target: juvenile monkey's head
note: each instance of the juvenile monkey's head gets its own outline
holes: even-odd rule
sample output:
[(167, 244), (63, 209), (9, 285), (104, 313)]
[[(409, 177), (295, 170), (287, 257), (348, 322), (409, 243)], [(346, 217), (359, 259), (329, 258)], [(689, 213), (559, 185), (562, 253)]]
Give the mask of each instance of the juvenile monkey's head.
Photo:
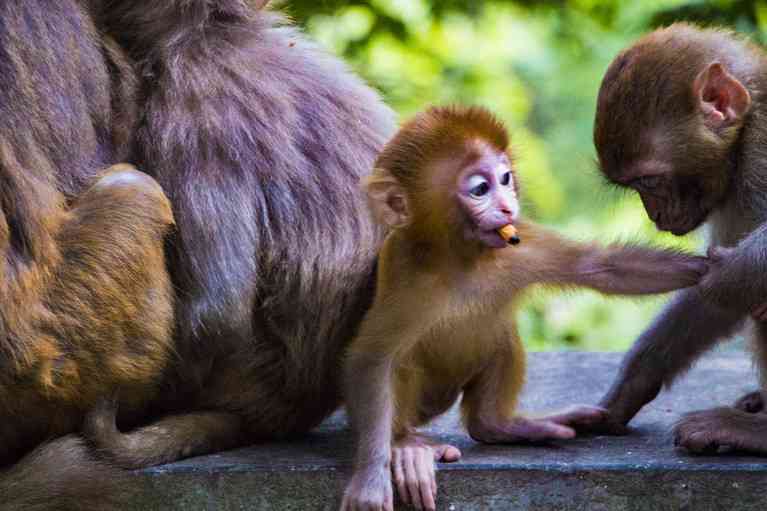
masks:
[(488, 111), (479, 107), (431, 107), (407, 121), (379, 155), (373, 173), (365, 183), (371, 206), (381, 221), (393, 228), (408, 228), (415, 236), (425, 240), (446, 236), (476, 242), (486, 247), (501, 248), (508, 244), (497, 230), (516, 220), (519, 215), (518, 186), (508, 152), (509, 138), (503, 124)]
[(729, 32), (709, 29), (705, 30), (686, 24), (677, 24), (651, 33), (617, 56), (607, 70), (599, 92), (594, 130), (594, 140), (601, 170), (610, 181), (639, 192), (648, 215), (659, 229), (682, 235), (698, 227), (726, 196), (734, 166), (738, 136), (751, 107), (751, 86), (759, 61), (758, 50)]

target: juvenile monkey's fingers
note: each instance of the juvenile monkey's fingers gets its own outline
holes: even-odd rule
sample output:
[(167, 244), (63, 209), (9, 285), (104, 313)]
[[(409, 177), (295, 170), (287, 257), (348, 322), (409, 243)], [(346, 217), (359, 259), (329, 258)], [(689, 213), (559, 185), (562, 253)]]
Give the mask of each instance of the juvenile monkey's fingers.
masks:
[(428, 450), (424, 449), (420, 449), (415, 452), (415, 461), (418, 485), (420, 490), (420, 496), (423, 508), (428, 511), (434, 511), (436, 508), (435, 498), (436, 488), (436, 478), (433, 458)]
[(560, 424), (570, 426), (587, 426), (599, 423), (605, 421), (608, 416), (608, 411), (604, 408), (596, 406), (584, 405), (575, 405), (561, 412), (544, 418), (545, 419)]
[(509, 437), (514, 441), (531, 441), (533, 442), (556, 439), (567, 439), (575, 437), (575, 432), (572, 428), (548, 419), (536, 419), (520, 418), (513, 421), (508, 430)]
[[(536, 433), (539, 437), (540, 440), (551, 439), (570, 439), (576, 436), (575, 430), (570, 427), (550, 421), (539, 421), (540, 430)], [(536, 440), (534, 433), (532, 440)]]
[(392, 451), (392, 466), (393, 478), (401, 501), (405, 504), (410, 505), (410, 499), (407, 488), (406, 483), (404, 469), (404, 463), (402, 453), (402, 449), (398, 448), (394, 448)]
[(460, 450), (452, 445), (446, 444), (441, 444), (433, 446), (434, 458), (435, 461), (448, 462), (453, 462), (457, 461), (461, 458), (462, 454)]
[(384, 503), (384, 511), (394, 511), (393, 487), (390, 483), (386, 488), (385, 492)]
[[(711, 262), (708, 258), (700, 256), (690, 256), (681, 262), (681, 269), (691, 274), (694, 279), (699, 279), (709, 272)], [(673, 271), (678, 269), (678, 268), (668, 268)]]
[(410, 498), (410, 503), (417, 509), (423, 509), (420, 492), (418, 477), (418, 472), (416, 468), (415, 449), (409, 448), (404, 448), (403, 451), (404, 465), (406, 482)]

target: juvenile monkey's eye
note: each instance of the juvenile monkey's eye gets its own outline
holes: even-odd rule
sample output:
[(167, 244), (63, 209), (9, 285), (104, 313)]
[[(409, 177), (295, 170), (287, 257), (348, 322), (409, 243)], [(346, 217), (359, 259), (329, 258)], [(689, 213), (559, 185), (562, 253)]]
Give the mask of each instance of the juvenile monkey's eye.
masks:
[(489, 190), (489, 185), (485, 182), (473, 187), (470, 191), (471, 195), (478, 197), (484, 196)]
[(501, 176), (501, 180), (500, 181), (502, 185), (507, 186), (511, 181), (511, 172), (506, 172)]
[(486, 178), (480, 175), (475, 175), (468, 178), (469, 192), (471, 196), (477, 197), (481, 197), (487, 194), (490, 189), (489, 183)]

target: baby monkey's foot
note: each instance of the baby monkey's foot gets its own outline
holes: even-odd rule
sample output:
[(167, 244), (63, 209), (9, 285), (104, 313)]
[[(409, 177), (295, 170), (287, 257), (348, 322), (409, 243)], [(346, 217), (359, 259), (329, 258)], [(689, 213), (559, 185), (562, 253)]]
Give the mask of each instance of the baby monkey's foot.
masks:
[(435, 461), (450, 462), (457, 461), (461, 456), (460, 450), (452, 445), (436, 443), (422, 436), (414, 434), (410, 434), (396, 442), (392, 447), (392, 475), (401, 501), (418, 509), (423, 509), (431, 511), (436, 509), (436, 497), (437, 491)]
[(550, 440), (569, 439), (576, 436), (576, 429), (603, 421), (607, 411), (602, 408), (593, 406), (579, 405), (549, 416), (537, 418), (516, 417), (504, 422), (493, 423), (481, 422), (470, 428), (470, 434), (476, 440), (486, 443), (508, 443), (545, 442)]

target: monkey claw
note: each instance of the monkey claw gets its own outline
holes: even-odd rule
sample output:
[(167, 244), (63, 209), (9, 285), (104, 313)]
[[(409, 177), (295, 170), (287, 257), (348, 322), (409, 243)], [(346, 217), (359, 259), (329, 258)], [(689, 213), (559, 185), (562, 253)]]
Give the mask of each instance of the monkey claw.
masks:
[[(430, 426), (430, 433), (461, 449), (463, 457), (458, 463), (440, 464), (438, 475), (438, 510), (632, 510), (688, 509), (697, 511), (765, 509), (761, 495), (767, 475), (767, 458), (740, 455), (694, 456), (675, 450), (671, 426), (686, 412), (730, 404), (757, 385), (748, 357), (738, 352), (716, 353), (700, 361), (691, 372), (641, 411), (631, 424), (632, 433), (623, 437), (584, 437), (541, 446), (510, 446), (484, 445), (473, 442), (459, 426), (457, 409)], [(348, 479), (353, 444), (341, 413), (324, 422), (320, 430), (297, 441), (266, 444), (188, 460), (135, 472), (134, 485), (140, 496), (130, 510), (337, 510), (343, 488)], [(596, 403), (612, 380), (620, 360), (620, 354), (572, 353), (534, 353), (529, 356), (528, 382), (520, 410), (557, 410), (574, 403)]]

